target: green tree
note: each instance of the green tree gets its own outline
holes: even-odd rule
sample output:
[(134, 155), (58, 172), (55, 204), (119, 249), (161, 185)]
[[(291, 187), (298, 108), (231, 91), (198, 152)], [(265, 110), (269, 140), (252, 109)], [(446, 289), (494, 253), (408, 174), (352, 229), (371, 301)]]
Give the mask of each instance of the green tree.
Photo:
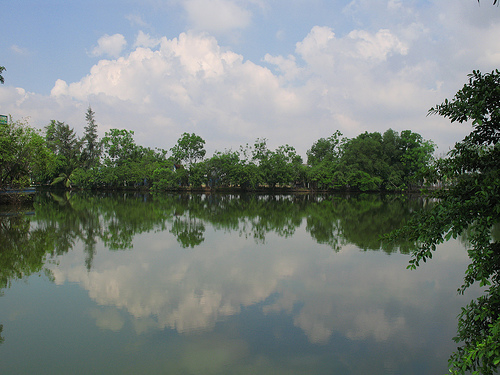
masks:
[(229, 150), (222, 152), (215, 152), (213, 156), (206, 161), (206, 169), (209, 186), (215, 188), (222, 186), (230, 186), (239, 184), (240, 161), (239, 157), (239, 153)]
[(75, 169), (79, 167), (81, 162), (81, 158), (82, 142), (78, 138), (73, 128), (63, 122), (53, 120), (45, 128), (47, 146), (56, 156), (54, 167), (54, 173), (51, 177), (53, 180), (52, 184), (62, 184), (69, 188), (72, 184), (70, 177)]
[(36, 182), (45, 175), (53, 162), (53, 155), (47, 148), (44, 140), (39, 131), (31, 127), (28, 123), (19, 121), (10, 122), (0, 127), (0, 189), (8, 187), (22, 187), (29, 186), (33, 178)]
[(310, 149), (306, 152), (307, 156), (307, 163), (309, 167), (307, 170), (307, 180), (312, 184), (311, 187), (320, 189), (339, 188), (344, 187), (345, 182), (341, 173), (339, 173), (339, 161), (342, 154), (346, 139), (342, 138), (342, 133), (337, 130), (333, 135), (327, 138), (322, 138), (315, 142)]
[(268, 172), (268, 178), (271, 185), (275, 182), (276, 184), (287, 185), (293, 184), (300, 179), (299, 178), (300, 168), (302, 164), (302, 159), (296, 152), (295, 148), (286, 144), (286, 145), (278, 147), (271, 155), (269, 159)]
[(107, 166), (117, 167), (123, 165), (129, 160), (133, 159), (137, 150), (137, 146), (134, 140), (134, 131), (129, 131), (125, 129), (110, 129), (109, 133), (105, 131), (105, 135), (102, 141), (104, 152), (104, 161)]
[(98, 180), (98, 184), (104, 184), (115, 187), (136, 186), (149, 185), (161, 179), (160, 175), (155, 174), (155, 170), (163, 168), (171, 168), (174, 164), (166, 159), (166, 151), (161, 149), (153, 149), (137, 145), (133, 139), (134, 132), (123, 129), (112, 129), (107, 132), (102, 140), (104, 154), (103, 159), (103, 163), (99, 171)]
[(170, 149), (177, 164), (185, 163), (189, 169), (192, 164), (204, 158), (206, 151), (204, 148), (205, 142), (202, 138), (194, 133), (190, 134), (185, 131), (178, 140), (176, 145)]
[(348, 186), (352, 189), (364, 191), (378, 190), (383, 188), (383, 183), (390, 174), (390, 166), (384, 151), (381, 134), (377, 132), (371, 133), (365, 132), (352, 139), (345, 141), (342, 157), (339, 164)]
[(426, 170), (433, 160), (433, 155), (435, 148), (435, 146), (433, 142), (429, 140), (424, 140), (422, 136), (409, 130), (405, 130), (401, 132), (400, 140), (401, 158), (400, 160), (403, 168), (404, 181), (407, 186), (410, 186), (414, 184), (421, 185), (423, 182), (423, 177)]
[(261, 182), (261, 178), (258, 166), (256, 163), (256, 159), (254, 159), (254, 150), (252, 146), (247, 144), (244, 146), (240, 146), (239, 155), (239, 162), (234, 172), (237, 179), (237, 183), (242, 189), (246, 190), (248, 189), (253, 190), (257, 188)]
[(97, 127), (94, 116), (96, 115), (89, 105), (86, 115), (87, 126), (85, 127), (85, 131), (83, 139), (84, 145), (82, 152), (82, 158), (84, 162), (84, 167), (89, 168), (94, 167), (98, 165), (102, 150), (102, 146), (98, 140)]
[(321, 138), (313, 144), (311, 148), (306, 152), (307, 156), (307, 164), (311, 166), (315, 166), (323, 162), (336, 162), (341, 154), (342, 148), (341, 148), (343, 141), (341, 132), (337, 130), (333, 135), (327, 138)]
[(4, 84), (4, 78), (2, 74), (6, 69), (4, 66), (0, 66), (0, 83)]
[(267, 148), (267, 139), (257, 139), (252, 150), (253, 161), (258, 164), (258, 168), (260, 181), (266, 183), (269, 187), (274, 188), (277, 184), (286, 185), (293, 183), (298, 180), (300, 173), (300, 167), (302, 163), (302, 159), (296, 152), (295, 148), (289, 145), (279, 146), (276, 150), (272, 151)]
[(57, 155), (64, 159), (65, 167), (76, 166), (81, 150), (81, 142), (78, 138), (73, 128), (63, 122), (52, 120), (50, 124), (46, 126), (46, 139), (48, 147)]
[(383, 135), (382, 142), (383, 151), (386, 159), (390, 167), (389, 173), (386, 177), (385, 183), (385, 187), (390, 190), (397, 190), (404, 187), (405, 173), (401, 159), (403, 155), (402, 142), (399, 133), (389, 128)]
[(419, 245), (410, 262), (409, 268), (416, 268), (422, 262), (430, 258), (437, 245), (452, 237), (456, 238), (466, 232), (469, 236), (467, 245), (470, 262), (465, 275), (463, 284), (458, 291), (462, 293), (475, 282), (487, 287), (482, 296), (472, 301), (464, 308), (459, 316), (458, 333), (455, 341), (460, 345), (450, 359), (449, 365), (452, 373), (461, 374), (471, 371), (475, 374), (494, 374), (500, 363), (500, 244), (497, 238), (492, 238), (492, 229), (500, 220), (500, 75), (500, 71), (496, 70), (491, 73), (483, 74), (476, 70), (469, 76), (469, 80), (451, 101), (447, 99), (441, 104), (430, 109), (428, 114), (437, 114), (459, 123), (471, 122), (473, 130), (448, 153), (448, 158), (438, 161), (436, 165), (436, 171), (438, 179), (451, 181), (450, 187), (438, 191), (435, 195), (440, 200), (431, 211), (420, 211), (411, 221), (398, 231), (392, 234), (392, 238), (403, 237), (415, 242)]

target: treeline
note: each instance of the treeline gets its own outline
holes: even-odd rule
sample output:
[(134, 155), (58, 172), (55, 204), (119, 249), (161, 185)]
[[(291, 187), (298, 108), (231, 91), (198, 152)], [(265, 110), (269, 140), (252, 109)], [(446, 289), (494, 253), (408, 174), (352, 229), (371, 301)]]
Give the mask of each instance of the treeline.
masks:
[(420, 186), (423, 181), (423, 173), (433, 160), (434, 143), (409, 130), (399, 133), (391, 129), (383, 133), (363, 133), (349, 140), (336, 130), (330, 137), (317, 140), (307, 152), (306, 164), (293, 146), (285, 145), (272, 150), (268, 148), (266, 139), (257, 139), (253, 145), (240, 146), (238, 150), (218, 151), (206, 159), (205, 141), (196, 134), (184, 133), (170, 150), (148, 148), (135, 144), (133, 131), (121, 129), (111, 129), (99, 140), (95, 114), (89, 106), (86, 115), (86, 126), (82, 137), (78, 137), (74, 129), (65, 123), (53, 120), (42, 130), (35, 130), (25, 123), (17, 121), (1, 127), (0, 147), (0, 188), (25, 186), (31, 183), (68, 188), (95, 189), (144, 188), (160, 191), (176, 189), (219, 188), (237, 188), (245, 190), (257, 190), (263, 188), (302, 188), (316, 190), (348, 190), (355, 191), (404, 190)]

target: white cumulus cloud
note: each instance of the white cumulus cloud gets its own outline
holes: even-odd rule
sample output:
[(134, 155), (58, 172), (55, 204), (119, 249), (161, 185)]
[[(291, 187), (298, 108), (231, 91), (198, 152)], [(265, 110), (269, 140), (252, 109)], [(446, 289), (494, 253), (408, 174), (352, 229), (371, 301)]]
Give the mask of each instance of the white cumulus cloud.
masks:
[[(469, 125), (450, 125), (448, 120), (435, 116), (425, 117), (429, 108), (453, 96), (467, 80), (467, 74), (476, 69), (486, 72), (498, 67), (500, 52), (498, 18), (486, 14), (485, 23), (479, 23), (476, 17), (484, 17), (483, 6), (477, 11), (477, 4), (452, 6), (449, 0), (420, 7), (398, 0), (354, 1), (342, 14), (355, 20), (350, 27), (334, 28), (332, 24), (311, 25), (295, 42), (295, 49), (266, 50), (252, 59), (227, 43), (227, 36), (240, 33), (247, 39), (245, 27), (253, 33), (252, 23), (259, 20), (251, 11), (265, 8), (262, 1), (224, 0), (173, 0), (184, 11), (192, 30), (161, 38), (145, 25), (138, 31), (129, 51), (124, 52), (127, 42), (121, 33), (100, 38), (93, 52), (104, 58), (89, 69), (85, 76), (71, 80), (66, 76), (56, 80), (49, 97), (26, 92), (23, 96), (5, 85), (0, 85), (3, 111), (16, 117), (31, 116), (35, 126), (43, 127), (53, 118), (69, 123), (81, 134), (83, 130), (85, 110), (91, 102), (103, 131), (113, 127), (134, 130), (137, 143), (151, 147), (171, 148), (183, 132), (194, 132), (206, 140), (207, 155), (216, 150), (236, 149), (259, 138), (267, 138), (270, 149), (285, 144), (293, 145), (303, 157), (314, 142), (339, 130), (347, 137), (354, 137), (363, 132), (410, 129), (437, 143), (441, 154), (470, 131)], [(278, 24), (266, 31), (270, 39), (276, 40), (275, 35), (292, 35), (290, 30)], [(265, 10), (272, 14), (272, 5)], [(141, 25), (138, 18), (133, 25)]]
[(252, 15), (250, 11), (246, 9), (242, 6), (230, 0), (184, 0), (183, 5), (188, 17), (191, 27), (197, 30), (206, 31), (214, 33), (224, 32), (236, 29), (242, 29), (246, 27), (250, 24)]
[(92, 55), (97, 57), (105, 55), (115, 58), (119, 56), (127, 44), (124, 36), (120, 34), (109, 35), (105, 34), (105, 35), (98, 39), (98, 46), (94, 47), (91, 53)]
[(159, 39), (152, 38), (149, 34), (145, 33), (141, 30), (140, 30), (137, 36), (136, 41), (134, 44), (134, 47), (142, 47), (151, 48), (155, 47), (160, 43)]

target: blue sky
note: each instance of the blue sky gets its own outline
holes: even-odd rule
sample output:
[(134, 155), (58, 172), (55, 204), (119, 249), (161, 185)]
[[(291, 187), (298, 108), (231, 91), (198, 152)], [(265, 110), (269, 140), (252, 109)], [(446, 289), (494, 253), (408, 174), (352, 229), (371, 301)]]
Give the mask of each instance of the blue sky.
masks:
[(471, 130), (468, 125), (451, 125), (446, 119), (425, 116), (431, 106), (453, 96), (467, 80), (467, 74), (476, 69), (487, 72), (500, 67), (500, 9), (490, 1), (458, 0), (415, 1), (381, 0), (325, 1), (321, 0), (171, 0), (1, 1), (2, 28), (0, 65), (5, 66), (5, 84), (0, 86), (0, 112), (27, 121), (40, 129), (52, 119), (66, 122), (81, 135), (85, 124), (85, 112), (89, 105), (94, 109), (101, 136), (112, 127), (134, 130), (137, 144), (170, 149), (183, 132), (196, 133), (204, 138), (209, 156), (214, 150), (235, 149), (258, 138), (267, 138), (270, 149), (285, 144), (293, 145), (301, 155), (319, 138), (329, 136), (339, 129), (346, 137), (354, 137), (363, 132), (409, 129), (435, 141), (441, 154)]

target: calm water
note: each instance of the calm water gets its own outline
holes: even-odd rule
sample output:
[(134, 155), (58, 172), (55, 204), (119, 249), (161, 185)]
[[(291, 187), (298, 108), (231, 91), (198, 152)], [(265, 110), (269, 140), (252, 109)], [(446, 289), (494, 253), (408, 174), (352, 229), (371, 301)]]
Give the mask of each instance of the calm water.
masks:
[(415, 271), (407, 271), (409, 244), (381, 244), (378, 236), (394, 228), (414, 210), (425, 208), (424, 201), (399, 197), (358, 196), (346, 197), (318, 196), (140, 195), (41, 195), (25, 215), (0, 215), (0, 322), (2, 326), (0, 350), (0, 374), (434, 374), (446, 374), (448, 356), (455, 347), (456, 316), (477, 289), (464, 296), (457, 295), (467, 263), (466, 251), (460, 242), (450, 242), (439, 248), (432, 260)]

